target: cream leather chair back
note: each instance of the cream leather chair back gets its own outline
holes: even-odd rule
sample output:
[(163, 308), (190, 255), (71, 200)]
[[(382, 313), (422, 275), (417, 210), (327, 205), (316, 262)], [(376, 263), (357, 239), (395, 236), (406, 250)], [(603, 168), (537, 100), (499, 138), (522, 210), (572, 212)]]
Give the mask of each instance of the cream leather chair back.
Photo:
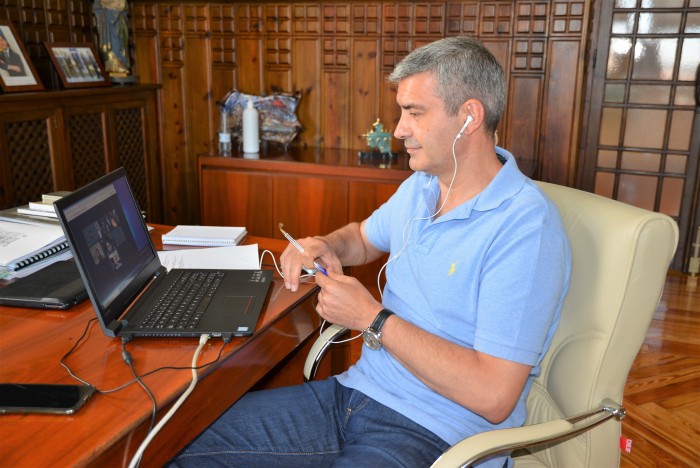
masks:
[[(559, 208), (572, 248), (572, 270), (571, 285), (564, 303), (559, 327), (542, 365), (542, 373), (534, 382), (528, 401), (529, 414), (526, 425), (535, 424), (583, 412), (599, 405), (603, 399), (608, 398), (622, 404), (624, 386), (631, 366), (643, 342), (653, 315), (662, 294), (668, 267), (678, 242), (677, 224), (669, 217), (571, 188), (547, 183), (537, 183)], [(515, 458), (517, 467), (536, 466), (561, 467), (604, 467), (619, 466), (619, 450), (620, 424), (609, 421), (568, 441)]]

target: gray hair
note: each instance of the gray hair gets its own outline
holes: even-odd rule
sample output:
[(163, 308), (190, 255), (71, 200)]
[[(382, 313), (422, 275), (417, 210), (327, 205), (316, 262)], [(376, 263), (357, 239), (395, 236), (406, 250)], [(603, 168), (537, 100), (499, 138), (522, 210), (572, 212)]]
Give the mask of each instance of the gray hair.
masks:
[(415, 49), (398, 64), (388, 78), (389, 82), (397, 84), (404, 79), (423, 72), (432, 72), (436, 79), (435, 93), (444, 100), (446, 113), (455, 116), (464, 102), (473, 98), (479, 100), (485, 108), (485, 129), (491, 132), (495, 131), (505, 106), (505, 76), (501, 66), (491, 52), (476, 39), (461, 36), (445, 38)]

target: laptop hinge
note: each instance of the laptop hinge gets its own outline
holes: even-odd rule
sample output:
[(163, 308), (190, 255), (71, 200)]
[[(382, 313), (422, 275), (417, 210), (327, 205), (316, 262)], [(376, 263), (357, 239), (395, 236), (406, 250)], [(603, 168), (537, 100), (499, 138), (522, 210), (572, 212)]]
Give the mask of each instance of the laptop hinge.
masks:
[(113, 337), (118, 335), (119, 331), (123, 328), (125, 322), (117, 320), (112, 320), (112, 321), (107, 327), (107, 329), (111, 332)]

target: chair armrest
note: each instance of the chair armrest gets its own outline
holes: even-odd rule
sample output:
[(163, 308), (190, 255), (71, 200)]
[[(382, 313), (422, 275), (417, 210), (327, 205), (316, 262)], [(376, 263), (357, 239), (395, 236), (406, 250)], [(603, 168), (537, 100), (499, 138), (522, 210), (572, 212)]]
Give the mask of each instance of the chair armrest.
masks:
[(332, 324), (322, 332), (313, 345), (307, 356), (304, 367), (304, 375), (305, 381), (309, 381), (314, 380), (320, 361), (325, 354), (332, 343), (334, 341), (348, 331), (348, 329), (338, 325)]
[(510, 452), (517, 449), (528, 448), (569, 438), (591, 429), (613, 417), (619, 421), (626, 415), (625, 409), (607, 398), (599, 407), (581, 414), (564, 419), (559, 419), (537, 424), (513, 428), (483, 432), (472, 436), (459, 442), (446, 451), (431, 467), (440, 468), (469, 466), (483, 458), (503, 452)]

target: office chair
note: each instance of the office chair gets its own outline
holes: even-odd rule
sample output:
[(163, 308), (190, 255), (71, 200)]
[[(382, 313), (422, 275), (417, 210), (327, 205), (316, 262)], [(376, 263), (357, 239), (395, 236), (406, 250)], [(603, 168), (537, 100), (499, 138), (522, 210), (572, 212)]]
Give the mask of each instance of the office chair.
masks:
[[(631, 366), (641, 346), (662, 293), (669, 264), (678, 243), (678, 227), (669, 217), (576, 189), (538, 182), (539, 187), (558, 205), (572, 249), (572, 267), (571, 284), (563, 305), (559, 327), (541, 364), (541, 373), (534, 381), (527, 400), (528, 416), (523, 427), (491, 431), (472, 436), (454, 445), (435, 462), (434, 467), (468, 466), (489, 455), (511, 451), (516, 467), (607, 467), (620, 466), (620, 424), (605, 421), (612, 419), (621, 420), (625, 414), (622, 400), (625, 383)], [(346, 330), (333, 324), (324, 333), (324, 338), (318, 338), (307, 358), (304, 371), (306, 379), (313, 379), (320, 359), (330, 346), (325, 341), (334, 339)]]

